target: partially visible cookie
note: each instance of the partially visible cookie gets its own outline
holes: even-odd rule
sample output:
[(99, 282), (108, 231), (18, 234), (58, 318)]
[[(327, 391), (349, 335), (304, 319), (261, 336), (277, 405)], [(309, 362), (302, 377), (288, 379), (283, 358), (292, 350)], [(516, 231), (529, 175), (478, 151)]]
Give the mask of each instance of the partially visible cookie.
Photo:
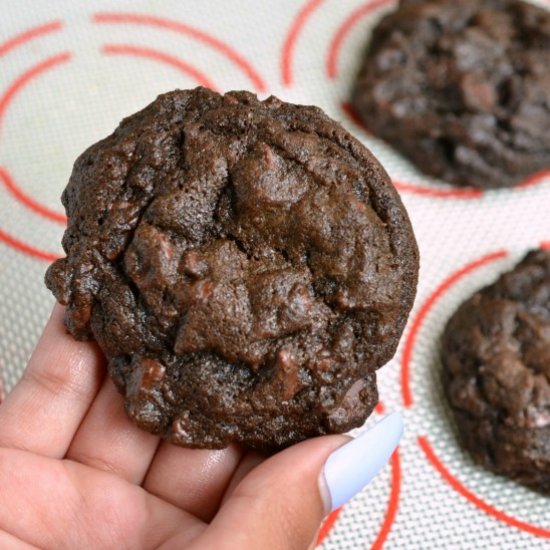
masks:
[(376, 371), (393, 356), (415, 295), (419, 256), (408, 216), (385, 171), (366, 148), (318, 108), (285, 103), (273, 97), (263, 101), (248, 92), (217, 93), (199, 88), (163, 94), (145, 109), (124, 120), (112, 135), (92, 146), (78, 158), (63, 197), (69, 220), (62, 242), (67, 255), (48, 269), (46, 283), (61, 303), (67, 304), (66, 325), (77, 338), (95, 338), (109, 359), (109, 371), (124, 398), (127, 413), (141, 427), (182, 446), (216, 448), (236, 442), (271, 451), (315, 435), (342, 432), (362, 424), (377, 402)]
[(550, 494), (550, 250), (530, 251), (515, 268), (475, 294), (460, 307), (450, 320), (444, 332), (442, 353), (444, 387), (458, 426), (462, 442), (476, 462), (497, 473), (504, 475), (544, 493)]
[(352, 103), (357, 113), (374, 134), (386, 140), (407, 157), (423, 172), (457, 185), (489, 189), (513, 186), (533, 173), (550, 167), (550, 11), (519, 0), (401, 0), (397, 9), (382, 19), (375, 29), (352, 93)]

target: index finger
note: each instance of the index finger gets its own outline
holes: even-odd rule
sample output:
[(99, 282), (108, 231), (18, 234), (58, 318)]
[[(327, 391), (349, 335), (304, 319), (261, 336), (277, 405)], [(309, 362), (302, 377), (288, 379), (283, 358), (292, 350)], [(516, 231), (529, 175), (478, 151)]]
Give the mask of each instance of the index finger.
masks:
[(60, 458), (64, 456), (80, 423), (95, 397), (105, 373), (105, 360), (97, 345), (91, 342), (77, 342), (67, 331), (63, 323), (64, 308), (56, 305), (21, 379), (0, 407), (0, 447), (7, 447), (25, 450), (54, 458)]

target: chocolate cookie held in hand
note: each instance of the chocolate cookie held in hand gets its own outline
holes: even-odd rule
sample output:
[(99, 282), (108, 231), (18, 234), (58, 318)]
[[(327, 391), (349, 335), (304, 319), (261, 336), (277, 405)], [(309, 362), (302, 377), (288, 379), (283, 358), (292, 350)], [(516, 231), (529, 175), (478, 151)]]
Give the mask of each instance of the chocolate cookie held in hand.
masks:
[(448, 323), (443, 338), (444, 387), (456, 419), (462, 442), (477, 462), (496, 473), (502, 474), (550, 495), (550, 251), (538, 250), (531, 252), (511, 271), (502, 275), (497, 282), (482, 289), (461, 306)]
[(414, 298), (418, 268), (418, 252), (408, 216), (385, 171), (367, 149), (318, 108), (288, 104), (272, 97), (262, 102), (248, 92), (217, 93), (201, 88), (164, 94), (140, 112), (124, 120), (112, 135), (89, 148), (78, 158), (63, 198), (69, 222), (62, 242), (67, 255), (49, 268), (45, 281), (60, 302), (67, 305), (66, 325), (77, 339), (95, 338), (108, 358), (110, 374), (122, 394), (128, 414), (141, 427), (182, 446), (216, 448), (236, 441), (258, 449), (274, 450), (314, 435), (341, 432), (362, 424), (377, 402), (376, 371), (393, 356)]
[(397, 9), (383, 18), (374, 31), (352, 93), (352, 105), (374, 134), (386, 140), (407, 157), (423, 172), (457, 185), (489, 189), (512, 186), (536, 172), (550, 167), (550, 11), (519, 0), (401, 0)]

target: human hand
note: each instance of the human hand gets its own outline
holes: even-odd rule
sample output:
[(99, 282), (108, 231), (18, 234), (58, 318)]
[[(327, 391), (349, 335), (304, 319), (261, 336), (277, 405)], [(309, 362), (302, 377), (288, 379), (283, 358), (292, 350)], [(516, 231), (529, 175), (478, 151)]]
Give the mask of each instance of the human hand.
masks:
[(0, 407), (0, 549), (50, 548), (55, 549), (151, 548), (174, 549), (303, 549), (311, 546), (324, 515), (361, 489), (389, 458), (401, 435), (401, 417), (392, 415), (355, 440), (340, 435), (326, 436), (305, 441), (268, 458), (234, 445), (222, 450), (195, 450), (176, 447), (134, 426), (125, 414), (122, 400), (106, 374), (104, 358), (95, 344), (74, 341), (63, 326), (63, 308), (56, 306), (21, 380)]

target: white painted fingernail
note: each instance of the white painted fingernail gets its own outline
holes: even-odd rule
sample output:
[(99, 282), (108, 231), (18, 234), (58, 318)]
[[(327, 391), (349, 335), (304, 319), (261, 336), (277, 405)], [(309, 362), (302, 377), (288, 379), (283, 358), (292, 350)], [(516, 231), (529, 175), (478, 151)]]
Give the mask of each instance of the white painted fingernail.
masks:
[(337, 449), (329, 456), (324, 466), (319, 480), (321, 495), (323, 499), (327, 513), (341, 506), (365, 487), (380, 471), (389, 460), (400, 440), (403, 432), (403, 418), (399, 412), (394, 412), (384, 418), (368, 430)]

